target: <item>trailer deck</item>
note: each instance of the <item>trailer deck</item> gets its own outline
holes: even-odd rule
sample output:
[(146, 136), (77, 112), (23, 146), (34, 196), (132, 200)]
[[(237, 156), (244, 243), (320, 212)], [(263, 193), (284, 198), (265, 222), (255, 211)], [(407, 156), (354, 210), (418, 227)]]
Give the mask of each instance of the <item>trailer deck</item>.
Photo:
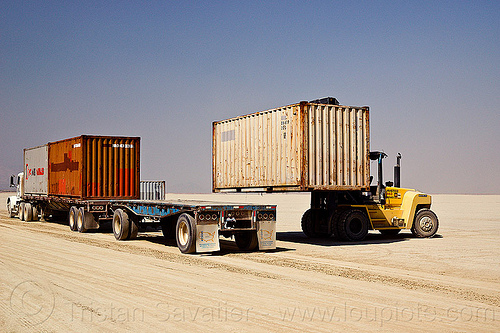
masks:
[[(19, 215), (24, 219), (38, 219), (38, 215), (44, 219), (55, 219), (68, 217), (70, 229), (74, 231), (85, 232), (90, 229), (99, 229), (103, 222), (112, 220), (115, 237), (119, 240), (134, 239), (139, 231), (149, 226), (160, 227), (165, 237), (180, 239), (188, 237), (190, 243), (196, 244), (196, 248), (185, 252), (208, 252), (220, 250), (219, 235), (227, 237), (234, 237), (239, 247), (244, 250), (252, 250), (256, 248), (263, 250), (276, 249), (276, 205), (245, 204), (229, 202), (215, 202), (200, 200), (145, 200), (113, 199), (87, 199), (41, 195), (24, 195), (22, 212), (28, 210), (37, 212), (30, 215)], [(179, 222), (186, 224), (187, 231), (179, 228)]]

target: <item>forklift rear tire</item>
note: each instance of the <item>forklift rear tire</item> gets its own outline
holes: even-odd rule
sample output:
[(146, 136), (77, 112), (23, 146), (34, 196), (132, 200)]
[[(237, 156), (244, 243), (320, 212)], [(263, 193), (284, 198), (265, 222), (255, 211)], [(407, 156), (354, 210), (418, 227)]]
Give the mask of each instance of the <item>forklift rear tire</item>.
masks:
[(345, 210), (345, 208), (339, 208), (335, 210), (331, 216), (330, 221), (330, 227), (332, 231), (332, 233), (334, 237), (335, 238), (342, 241), (338, 227), (339, 229), (339, 219), (342, 214)]
[(258, 245), (258, 239), (257, 234), (254, 230), (249, 232), (239, 233), (234, 234), (236, 244), (240, 250), (247, 251), (252, 251), (256, 249)]
[(368, 233), (369, 220), (366, 214), (362, 210), (358, 209), (350, 209), (343, 211), (339, 218), (337, 228), (339, 235), (338, 235), (341, 240), (350, 241), (360, 241), (364, 239)]
[(419, 238), (430, 237), (434, 236), (438, 229), (439, 224), (437, 216), (434, 212), (429, 209), (420, 209), (416, 215), (411, 230), (414, 235)]
[(304, 213), (301, 220), (301, 228), (305, 235), (311, 238), (315, 238), (319, 236), (317, 232), (315, 232), (315, 221), (313, 217), (313, 213), (312, 209), (307, 209)]

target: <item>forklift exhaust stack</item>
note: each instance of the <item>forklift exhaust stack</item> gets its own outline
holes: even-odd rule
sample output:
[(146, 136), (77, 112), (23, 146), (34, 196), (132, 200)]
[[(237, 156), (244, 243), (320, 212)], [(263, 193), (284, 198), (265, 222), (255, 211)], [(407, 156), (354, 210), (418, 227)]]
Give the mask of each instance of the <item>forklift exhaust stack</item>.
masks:
[(395, 166), (394, 167), (394, 187), (398, 187), (397, 188), (401, 187), (400, 178), (400, 167), (401, 153), (398, 153), (397, 158), (397, 162)]

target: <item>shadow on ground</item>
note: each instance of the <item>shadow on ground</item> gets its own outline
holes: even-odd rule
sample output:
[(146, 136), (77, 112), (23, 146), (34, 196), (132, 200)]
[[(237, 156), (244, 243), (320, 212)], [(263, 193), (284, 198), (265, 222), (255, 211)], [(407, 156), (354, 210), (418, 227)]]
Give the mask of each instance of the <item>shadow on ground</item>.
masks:
[[(370, 232), (363, 241), (351, 242), (341, 241), (333, 237), (325, 238), (309, 238), (301, 231), (290, 231), (286, 232), (277, 232), (277, 240), (286, 242), (324, 246), (349, 246), (358, 245), (381, 244), (388, 244), (406, 241), (418, 238), (409, 232), (403, 232), (397, 235), (383, 235), (377, 232)], [(136, 239), (173, 247), (177, 247), (175, 238), (167, 239), (162, 235), (161, 231), (153, 228), (148, 228), (144, 230), (141, 229)], [(220, 251), (208, 253), (205, 255), (213, 255), (222, 256), (233, 253), (247, 253), (250, 251), (244, 251), (239, 249), (233, 240), (220, 238)], [(87, 233), (113, 233), (111, 222), (103, 222), (98, 230), (88, 230)], [(294, 249), (278, 247), (274, 250), (266, 250), (265, 253), (271, 253), (291, 251), (296, 251)], [(55, 223), (63, 225), (68, 225), (68, 221), (51, 221), (51, 223)], [(443, 238), (441, 234), (437, 234), (432, 238)], [(70, 231), (68, 226), (68, 232)]]
[[(234, 241), (229, 239), (220, 239), (220, 250), (215, 252), (203, 253), (198, 253), (202, 255), (223, 256), (228, 254), (241, 253), (257, 252), (259, 250), (253, 251), (245, 251), (239, 249)], [(135, 240), (143, 240), (157, 244), (165, 245), (166, 246), (177, 247), (176, 240), (174, 239), (167, 239), (160, 234), (162, 233), (150, 233), (146, 234), (139, 234)], [(266, 250), (265, 253), (273, 253), (291, 251), (295, 250), (281, 247), (277, 247), (276, 249), (272, 250)]]
[[(333, 237), (325, 238), (310, 238), (300, 231), (292, 231), (288, 232), (277, 232), (277, 240), (296, 243), (317, 245), (324, 246), (349, 246), (356, 245), (379, 244), (385, 244), (406, 241), (417, 238), (413, 234), (404, 232), (397, 235), (383, 235), (379, 233), (369, 233), (363, 241), (349, 242), (345, 241), (341, 241)], [(442, 238), (442, 235), (436, 235), (432, 238)]]

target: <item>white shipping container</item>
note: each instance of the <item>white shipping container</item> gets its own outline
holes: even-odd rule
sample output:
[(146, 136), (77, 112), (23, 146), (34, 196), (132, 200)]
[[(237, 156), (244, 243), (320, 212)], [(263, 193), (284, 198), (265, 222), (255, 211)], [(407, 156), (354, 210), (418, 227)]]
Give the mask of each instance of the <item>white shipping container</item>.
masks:
[(262, 189), (277, 191), (347, 190), (368, 189), (370, 184), (369, 133), (369, 107), (357, 107), (301, 102), (299, 103), (213, 123), (213, 191)]
[(48, 185), (48, 145), (33, 147), (35, 148), (24, 149), (24, 168), (25, 194), (30, 195), (47, 195)]

